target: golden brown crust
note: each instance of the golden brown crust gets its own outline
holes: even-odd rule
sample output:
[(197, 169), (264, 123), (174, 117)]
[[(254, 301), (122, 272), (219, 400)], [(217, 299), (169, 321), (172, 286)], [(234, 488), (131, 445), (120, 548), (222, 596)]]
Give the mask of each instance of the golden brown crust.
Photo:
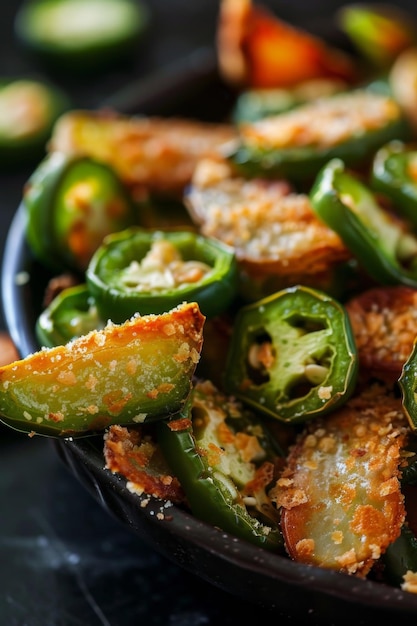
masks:
[(113, 423), (142, 423), (150, 414), (168, 413), (171, 408), (179, 409), (189, 393), (195, 369), (199, 360), (203, 341), (203, 329), (205, 318), (200, 311), (198, 303), (185, 303), (161, 315), (135, 316), (123, 324), (108, 323), (102, 330), (95, 330), (64, 345), (43, 349), (13, 363), (0, 367), (0, 398), (3, 416), (7, 419), (23, 416), (34, 429), (47, 427), (53, 422), (57, 423), (56, 433), (68, 435), (81, 432), (102, 430)]
[(84, 154), (105, 162), (112, 166), (123, 181), (139, 195), (145, 192), (154, 192), (180, 194), (191, 178), (196, 163), (201, 157), (217, 155), (220, 146), (234, 138), (236, 133), (232, 126), (178, 118), (140, 117), (129, 117), (107, 111), (72, 111), (63, 115), (56, 124), (49, 143), (49, 150), (73, 154)]
[(401, 373), (403, 365), (411, 353), (417, 332), (417, 290), (404, 286), (373, 287), (347, 301), (346, 306), (354, 333), (359, 355), (359, 359), (362, 375), (377, 377), (391, 384), (397, 381)]
[(246, 179), (234, 176), (227, 163), (205, 159), (199, 162), (195, 170), (190, 189), (185, 199), (191, 215), (204, 235), (216, 238), (233, 247), (241, 268), (251, 276), (260, 278), (266, 275), (290, 276), (319, 274), (328, 271), (336, 264), (351, 258), (351, 254), (336, 233), (319, 220), (314, 213), (307, 195), (294, 192), (287, 181), (281, 180)]
[(144, 436), (142, 427), (128, 428), (116, 425), (110, 427), (104, 437), (104, 455), (106, 463), (106, 469), (123, 476), (130, 484), (130, 489), (137, 493), (142, 493), (178, 504), (184, 502), (185, 498), (182, 488), (177, 478), (173, 475), (166, 463), (157, 444), (148, 436)]
[(400, 452), (405, 443), (408, 431), (400, 400), (392, 396), (382, 387), (374, 386), (350, 401), (345, 407), (326, 418), (308, 425), (290, 452), (286, 468), (270, 495), (281, 509), (282, 528), (289, 555), (295, 560), (364, 577), (392, 541), (398, 537), (405, 518), (404, 499), (400, 489), (399, 476)]
[(348, 140), (352, 137), (376, 131), (401, 118), (401, 111), (399, 106), (391, 97), (364, 90), (357, 90), (352, 92), (336, 94), (328, 98), (319, 98), (281, 114), (264, 118), (251, 123), (241, 124), (239, 131), (244, 144), (263, 149), (284, 149), (306, 148), (314, 150), (331, 148)]

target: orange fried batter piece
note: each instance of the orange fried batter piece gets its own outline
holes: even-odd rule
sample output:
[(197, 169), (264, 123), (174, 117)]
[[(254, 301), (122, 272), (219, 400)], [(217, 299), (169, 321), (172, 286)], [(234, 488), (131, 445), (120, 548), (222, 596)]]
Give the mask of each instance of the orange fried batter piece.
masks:
[(363, 375), (375, 377), (391, 384), (397, 381), (401, 373), (403, 365), (412, 351), (414, 340), (417, 335), (417, 290), (406, 286), (399, 285), (371, 288), (352, 298), (346, 304), (358, 350), (360, 367)]
[(172, 473), (161, 453), (160, 449), (150, 435), (145, 435), (142, 427), (127, 428), (115, 424), (109, 428), (104, 437), (104, 455), (106, 463), (106, 469), (123, 476), (127, 481), (127, 487), (134, 493), (150, 495), (157, 498), (170, 501), (177, 504), (184, 502), (184, 494), (178, 479)]
[(61, 116), (54, 128), (48, 147), (49, 151), (60, 151), (65, 153), (87, 155), (112, 166), (125, 184), (136, 192), (138, 196), (150, 191), (178, 195), (189, 182), (197, 160), (205, 156), (217, 155), (219, 147), (235, 137), (236, 132), (231, 125), (211, 123), (185, 119), (146, 117), (131, 117), (104, 110), (95, 112), (83, 111), (71, 111)]
[(346, 406), (324, 419), (312, 422), (307, 426), (290, 452), (286, 468), (269, 495), (281, 509), (281, 525), (288, 554), (295, 560), (364, 578), (389, 545), (398, 537), (405, 518), (404, 498), (400, 490), (399, 476), (400, 454), (409, 432), (399, 399), (391, 396), (385, 387), (376, 384), (349, 401)]
[(336, 233), (318, 220), (313, 211), (307, 195), (294, 192), (290, 184), (284, 180), (245, 179), (233, 175), (232, 167), (225, 161), (202, 159), (197, 165), (185, 198), (185, 202), (192, 218), (203, 234), (220, 240), (234, 248), (240, 267), (251, 276), (258, 278), (274, 275), (287, 278), (292, 282), (297, 274), (304, 283), (306, 278), (328, 272), (336, 265), (351, 258), (351, 254)]
[(261, 5), (255, 5), (249, 0), (222, 0), (220, 7), (217, 31), (217, 45), (219, 65), (223, 77), (230, 83), (253, 88), (267, 88), (292, 86), (306, 80), (327, 77), (341, 79), (350, 82), (355, 80), (356, 70), (350, 57), (340, 50), (326, 44), (318, 38), (281, 20)]

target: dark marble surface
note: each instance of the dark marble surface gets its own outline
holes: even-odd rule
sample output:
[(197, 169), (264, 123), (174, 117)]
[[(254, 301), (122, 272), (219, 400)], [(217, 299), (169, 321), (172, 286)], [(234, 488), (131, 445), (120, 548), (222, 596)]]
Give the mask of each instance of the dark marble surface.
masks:
[[(10, 626), (125, 626), (133, 624), (173, 626), (197, 626), (279, 622), (284, 625), (293, 623), (291, 616), (265, 611), (247, 601), (238, 600), (173, 565), (109, 515), (85, 490), (60, 462), (48, 439), (39, 437), (31, 439), (3, 428), (0, 433), (0, 624)], [(94, 107), (132, 81), (186, 56), (198, 47), (212, 44), (218, 3), (213, 0), (149, 0), (152, 17), (151, 27), (131, 65), (84, 82), (61, 76), (58, 82), (71, 96), (74, 107)], [(20, 2), (1, 2), (0, 13), (0, 76), (49, 76), (16, 42), (13, 31), (13, 19)], [(2, 251), (8, 227), (21, 196), (22, 187), (31, 171), (31, 166), (11, 172), (0, 171), (0, 252)], [(310, 25), (327, 15), (330, 2), (316, 2), (266, 2), (285, 17)]]

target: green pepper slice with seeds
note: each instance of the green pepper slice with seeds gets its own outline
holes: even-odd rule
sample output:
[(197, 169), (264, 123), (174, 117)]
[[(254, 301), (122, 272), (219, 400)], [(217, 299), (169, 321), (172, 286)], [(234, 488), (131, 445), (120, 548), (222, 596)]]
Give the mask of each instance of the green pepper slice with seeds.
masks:
[(104, 323), (99, 317), (96, 306), (86, 284), (82, 284), (66, 288), (58, 294), (46, 308), (42, 311), (37, 320), (35, 329), (37, 338), (41, 346), (50, 347), (64, 344), (93, 330), (97, 330), (104, 327)]
[(349, 171), (341, 159), (332, 159), (321, 171), (315, 181), (310, 193), (312, 207), (318, 217), (337, 233), (371, 278), (384, 285), (404, 284), (413, 288), (417, 288), (417, 237), (408, 229), (408, 225), (395, 217), (380, 205), (376, 196), (359, 178)]
[(194, 386), (182, 416), (157, 424), (157, 439), (164, 455), (183, 488), (192, 513), (200, 519), (251, 543), (269, 550), (281, 551), (283, 544), (279, 524), (279, 513), (268, 497), (268, 489), (274, 478), (274, 462), (280, 454), (266, 428), (252, 413), (222, 393), (209, 381), (199, 381)]
[(302, 422), (334, 409), (348, 400), (355, 388), (358, 370), (358, 358), (353, 333), (347, 313), (340, 303), (321, 291), (299, 285), (284, 290), (240, 309), (234, 322), (233, 332), (225, 370), (225, 387), (228, 392), (265, 414), (284, 422), (293, 423)]
[(409, 147), (401, 141), (393, 141), (382, 147), (376, 154), (373, 163), (371, 178), (372, 187), (377, 191), (382, 193), (390, 199), (394, 204), (395, 209), (407, 219), (415, 230), (417, 227), (417, 150)]
[(133, 227), (107, 237), (92, 257), (86, 273), (86, 280), (101, 317), (116, 322), (121, 322), (135, 314), (161, 313), (185, 301), (197, 301), (205, 317), (213, 317), (226, 310), (233, 301), (237, 291), (237, 264), (233, 249), (217, 240), (205, 237), (192, 231), (148, 229)]
[(70, 269), (81, 273), (86, 269), (91, 257), (106, 235), (123, 229), (136, 222), (136, 209), (132, 200), (126, 189), (112, 169), (105, 164), (88, 157), (66, 155), (60, 152), (52, 152), (46, 157), (32, 174), (25, 187), (22, 200), (26, 216), (26, 237), (33, 254), (46, 266), (57, 271)]

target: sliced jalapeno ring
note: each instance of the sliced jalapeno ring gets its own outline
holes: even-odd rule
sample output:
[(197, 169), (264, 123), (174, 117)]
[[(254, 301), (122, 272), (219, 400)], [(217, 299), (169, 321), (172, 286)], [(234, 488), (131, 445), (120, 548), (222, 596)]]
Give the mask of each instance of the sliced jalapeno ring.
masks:
[(337, 233), (368, 274), (380, 284), (389, 285), (402, 284), (417, 288), (417, 238), (409, 229), (406, 223), (394, 217), (378, 203), (375, 194), (352, 173), (348, 172), (343, 162), (339, 159), (332, 159), (321, 171), (317, 177), (310, 194), (312, 206), (318, 217)]
[(325, 293), (303, 286), (294, 286), (240, 309), (236, 317), (225, 372), (225, 384), (227, 391), (262, 412), (284, 422), (302, 422), (319, 414), (327, 412), (346, 402), (354, 391), (358, 369), (357, 351), (350, 322), (344, 307)]
[(397, 141), (393, 141), (381, 148), (376, 154), (373, 162), (372, 173), (372, 186), (376, 191), (381, 192), (393, 202), (395, 209), (407, 219), (415, 230), (417, 227), (417, 151), (408, 147), (403, 142)]
[(87, 284), (95, 300), (101, 317), (116, 322), (122, 322), (136, 313), (144, 314), (164, 312), (184, 301), (197, 301), (205, 317), (212, 317), (226, 310), (232, 302), (237, 292), (237, 264), (233, 249), (218, 241), (189, 231), (143, 229), (133, 227), (107, 237), (92, 258), (86, 273)]
[(92, 255), (107, 234), (112, 233), (127, 227), (136, 222), (136, 210), (132, 201), (124, 186), (111, 168), (103, 163), (87, 157), (66, 155), (59, 152), (52, 152), (42, 162), (31, 176), (24, 190), (23, 201), (27, 216), (26, 235), (29, 244), (36, 257), (47, 266), (55, 270), (69, 269), (80, 272), (85, 270)]
[(50, 347), (64, 344), (93, 330), (102, 328), (104, 324), (98, 315), (94, 301), (85, 283), (73, 287), (69, 287), (60, 292), (42, 312), (36, 321), (36, 335), (41, 346)]
[(22, 44), (37, 55), (52, 68), (70, 71), (78, 74), (96, 71), (108, 65), (114, 65), (116, 61), (127, 58), (135, 48), (149, 22), (149, 11), (145, 3), (137, 0), (58, 0), (26, 0), (17, 12), (15, 20), (15, 31)]
[(35, 162), (44, 156), (47, 143), (49, 139), (54, 125), (59, 116), (70, 107), (70, 100), (66, 93), (54, 85), (43, 81), (18, 77), (14, 78), (0, 78), (0, 163), (2, 168), (8, 168), (12, 166), (20, 166), (24, 163)]

